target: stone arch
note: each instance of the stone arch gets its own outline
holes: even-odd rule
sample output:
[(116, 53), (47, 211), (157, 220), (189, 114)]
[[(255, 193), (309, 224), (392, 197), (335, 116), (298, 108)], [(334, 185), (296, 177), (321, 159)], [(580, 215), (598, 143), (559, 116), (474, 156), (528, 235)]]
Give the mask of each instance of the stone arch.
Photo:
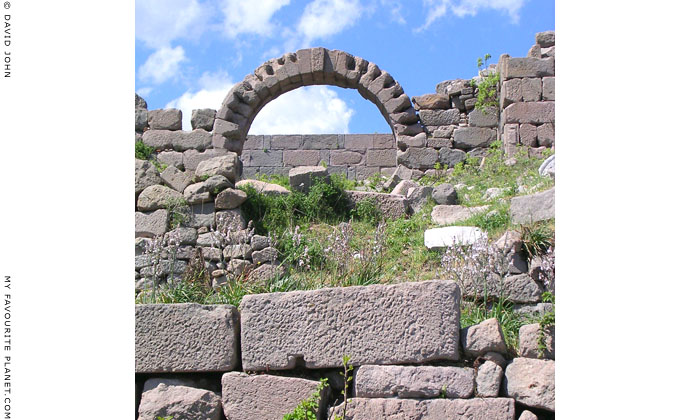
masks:
[(379, 69), (377, 65), (342, 51), (319, 48), (302, 49), (265, 62), (230, 90), (217, 113), (214, 121), (212, 142), (214, 148), (223, 148), (241, 154), (248, 131), (255, 117), (265, 105), (282, 94), (300, 87), (315, 85), (329, 85), (345, 88), (357, 89), (361, 96), (375, 104), (389, 125), (395, 137), (398, 149), (404, 151), (409, 146), (422, 145), (426, 139), (426, 135), (410, 100), (398, 82), (388, 73)]

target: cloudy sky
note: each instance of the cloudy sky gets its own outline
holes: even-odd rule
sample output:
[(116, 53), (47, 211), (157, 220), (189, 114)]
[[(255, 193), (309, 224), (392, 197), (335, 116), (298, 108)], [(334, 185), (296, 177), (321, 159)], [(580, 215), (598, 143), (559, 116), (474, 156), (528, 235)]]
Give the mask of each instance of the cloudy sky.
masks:
[[(555, 29), (554, 2), (539, 0), (367, 0), (136, 0), (135, 17), (136, 91), (147, 100), (150, 109), (173, 107), (182, 109), (185, 128), (189, 129), (191, 110), (197, 108), (218, 108), (229, 89), (266, 60), (301, 48), (317, 46), (342, 50), (369, 60), (390, 73), (410, 96), (434, 92), (436, 83), (447, 79), (468, 78), (477, 74), (476, 59), (487, 53), (492, 54), (491, 64), (497, 62), (499, 55), (525, 56), (537, 32)], [(250, 133), (259, 134), (389, 132), (389, 128), (374, 105), (364, 99), (354, 90), (323, 86), (313, 86), (298, 89), (283, 95), (270, 103), (260, 112), (252, 125)]]

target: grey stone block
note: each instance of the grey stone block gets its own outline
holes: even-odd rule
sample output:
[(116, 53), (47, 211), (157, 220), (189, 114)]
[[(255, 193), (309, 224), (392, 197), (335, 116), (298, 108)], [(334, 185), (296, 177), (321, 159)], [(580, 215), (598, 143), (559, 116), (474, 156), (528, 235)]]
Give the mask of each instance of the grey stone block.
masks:
[(201, 151), (205, 150), (211, 147), (212, 139), (212, 135), (207, 131), (201, 129), (197, 129), (191, 132), (183, 131), (172, 132), (175, 134), (172, 138), (172, 145), (174, 150), (182, 152), (186, 150), (193, 149)]
[(318, 150), (325, 149), (338, 149), (338, 139), (337, 135), (303, 135), (303, 148), (306, 149)]
[[(514, 420), (515, 414), (515, 401), (510, 398), (472, 399), (438, 399), (426, 400), (383, 398), (370, 399), (366, 398), (353, 398), (348, 400), (347, 411), (347, 420), (393, 419), (398, 420), (438, 420), (461, 419), (484, 420)], [(343, 409), (343, 403), (334, 408), (335, 415), (342, 415)]]
[(525, 102), (531, 102), (540, 101), (542, 96), (542, 78), (522, 78), (521, 81), (521, 86), (522, 100)]
[(468, 114), (469, 120), (469, 125), (476, 127), (494, 127), (498, 126), (498, 110), (494, 107), (490, 107), (485, 110), (475, 109)]
[(321, 158), (320, 154), (318, 150), (287, 150), (283, 152), (283, 164), (291, 166), (316, 166), (320, 164)]
[(140, 211), (151, 211), (159, 209), (165, 209), (172, 202), (184, 201), (184, 198), (181, 193), (169, 187), (162, 185), (152, 185), (145, 188), (139, 195), (137, 202), (137, 209)]
[(537, 127), (537, 140), (538, 146), (552, 147), (555, 141), (555, 134), (554, 125), (551, 123), (546, 123)]
[(366, 166), (383, 167), (391, 167), (396, 165), (396, 160), (397, 154), (395, 149), (371, 149), (366, 152)]
[(406, 149), (410, 147), (425, 147), (427, 144), (427, 138), (426, 133), (420, 133), (414, 136), (403, 135), (399, 135), (397, 143), (400, 149)]
[(422, 148), (410, 147), (404, 152), (398, 151), (397, 157), (398, 159), (398, 163), (412, 169), (429, 169), (434, 168), (435, 163), (437, 162), (439, 158), (438, 151), (432, 148)]
[(343, 354), (350, 354), (352, 365), (375, 364), (422, 363), (433, 360), (457, 360), (459, 356), (459, 288), (454, 281), (427, 281), (389, 285), (377, 285), (362, 287), (330, 288), (310, 291), (248, 295), (244, 296), (241, 304), (242, 364), (244, 370), (291, 369), (303, 362), (307, 368), (335, 368), (341, 366)]
[[(449, 138), (443, 138), (431, 137), (427, 139), (426, 146), (431, 147), (438, 149), (442, 149), (444, 148), (448, 149), (452, 147), (452, 140)], [(448, 163), (443, 161), (443, 158), (441, 158), (441, 163)]]
[(474, 369), (470, 368), (443, 366), (386, 366), (364, 365), (357, 369), (354, 379), (354, 396), (361, 398), (438, 398), (444, 393), (443, 398), (470, 398), (474, 391)]
[(503, 394), (514, 399), (516, 401), (529, 407), (547, 410), (553, 412), (555, 411), (555, 362), (551, 360), (542, 360), (526, 358), (515, 358), (506, 368), (503, 384)]
[(541, 79), (542, 81), (542, 90), (543, 100), (548, 101), (555, 101), (555, 77), (545, 77)]
[(350, 134), (344, 136), (344, 148), (352, 150), (364, 150), (369, 149), (373, 147), (373, 135), (369, 134)]
[(452, 205), (456, 204), (457, 200), (457, 194), (452, 184), (444, 183), (435, 187), (432, 192), (432, 197), (436, 203), (444, 205)]
[(145, 160), (135, 159), (135, 198), (146, 188), (150, 186), (160, 184), (162, 181), (160, 176), (155, 166), (148, 161)]
[(184, 192), (185, 188), (192, 184), (195, 176), (193, 172), (189, 171), (181, 171), (173, 166), (169, 166), (160, 174), (161, 178), (166, 185), (175, 190), (181, 193)]
[(236, 307), (228, 305), (170, 304), (136, 305), (135, 316), (135, 372), (140, 373), (177, 372), (202, 372), (227, 371), (235, 369), (238, 362), (239, 314)]
[[(222, 375), (222, 388), (223, 410), (227, 420), (276, 420), (291, 412), (298, 406), (300, 402), (307, 399), (316, 392), (319, 382), (300, 378), (265, 375), (250, 375), (239, 372), (229, 372)], [(327, 388), (322, 390), (317, 418), (322, 418), (326, 405)]]
[(173, 136), (175, 136), (174, 132), (169, 131), (165, 130), (155, 129), (151, 129), (143, 133), (142, 138), (142, 142), (146, 145), (153, 148), (155, 150), (161, 150), (172, 149)]
[(147, 105), (146, 101), (142, 97), (135, 93), (135, 109), (147, 109)]
[(252, 252), (251, 257), (254, 264), (273, 263), (277, 262), (278, 257), (278, 253), (277, 249), (269, 246), (263, 249)]
[(249, 153), (250, 160), (248, 166), (283, 166), (283, 156), (285, 152), (281, 150), (250, 150)]
[(361, 163), (363, 158), (362, 154), (358, 152), (343, 150), (335, 150), (330, 153), (330, 165), (355, 165)]
[(360, 165), (353, 167), (355, 170), (355, 179), (360, 180), (365, 180), (370, 178), (376, 174), (381, 172), (380, 171), (379, 167), (372, 167)]
[(153, 130), (182, 130), (182, 112), (177, 109), (158, 109), (148, 111), (148, 125)]
[(535, 221), (551, 219), (555, 217), (555, 188), (548, 189), (550, 190), (530, 195), (511, 198), (510, 212), (511, 210), (511, 217), (514, 223), (530, 223)]
[(145, 237), (152, 238), (159, 235), (163, 235), (166, 231), (168, 226), (168, 210), (160, 209), (150, 213), (135, 212), (135, 237)]
[(459, 124), (461, 121), (461, 112), (457, 109), (449, 109), (447, 110), (423, 110), (419, 111), (420, 121), (426, 126), (438, 126), (455, 124)]
[(512, 104), (505, 108), (502, 116), (505, 123), (525, 123), (540, 124), (555, 121), (555, 102), (520, 102)]
[(501, 80), (509, 80), (513, 78), (538, 78), (555, 75), (555, 62), (553, 58), (543, 59), (524, 57), (517, 58), (509, 58), (505, 60), (503, 70), (501, 73)]
[(373, 136), (372, 147), (375, 149), (382, 149), (395, 148), (395, 137), (391, 134), (374, 134)]
[(135, 130), (138, 132), (143, 132), (148, 126), (148, 111), (145, 109), (135, 109)]
[(202, 152), (195, 150), (186, 150), (183, 154), (183, 158), (184, 166), (185, 170), (191, 171), (195, 171), (200, 162), (216, 157), (226, 155), (230, 153), (229, 151), (221, 149), (209, 149)]
[(512, 80), (507, 80), (502, 83), (502, 87), (499, 98), (500, 104), (502, 108), (504, 108), (513, 103), (520, 102), (522, 101), (522, 83), (521, 79), (510, 79)]
[(497, 139), (497, 133), (496, 129), (479, 127), (458, 127), (453, 134), (453, 141), (454, 147), (468, 150), (479, 147), (488, 147), (491, 143)]
[(555, 45), (555, 31), (543, 31), (545, 32), (540, 32), (535, 35), (535, 39), (537, 44), (542, 48), (551, 47)]
[(523, 325), (519, 330), (519, 354), (521, 357), (532, 358), (536, 358), (555, 359), (555, 328), (551, 326), (544, 328), (544, 346), (543, 353), (540, 358), (539, 341), (540, 330), (541, 328), (539, 323)]
[(295, 190), (307, 193), (317, 178), (322, 178), (328, 182), (329, 178), (327, 171), (327, 169), (321, 166), (299, 166), (289, 170), (289, 178), (290, 186)]
[(520, 124), (519, 131), (520, 139), (520, 143), (524, 145), (531, 147), (537, 147), (538, 144), (537, 139), (537, 127), (532, 124)]
[(449, 98), (447, 94), (424, 94), (426, 95), (412, 97), (412, 102), (416, 110), (423, 109), (446, 109), (450, 108), (450, 103)]
[(226, 188), (218, 194), (215, 200), (215, 209), (233, 209), (238, 207), (247, 200), (247, 194), (241, 190), (237, 190), (230, 188)]
[(184, 170), (184, 166), (183, 153), (175, 151), (164, 151), (157, 154), (156, 159), (161, 163), (169, 166), (173, 166), (180, 170)]
[(437, 205), (432, 209), (431, 217), (433, 222), (441, 226), (448, 225), (464, 221), (476, 214), (485, 212), (489, 210), (489, 206), (469, 207), (458, 205)]
[[(264, 147), (275, 148), (271, 147), (270, 143), (272, 140), (273, 136), (253, 135), (248, 135), (244, 143), (243, 148), (243, 156), (246, 151), (251, 150), (263, 150)], [(268, 142), (265, 146), (264, 141)]]
[[(451, 149), (450, 147), (452, 144), (447, 147), (442, 147), (439, 151), (439, 160), (441, 164), (446, 165), (451, 168), (459, 163), (463, 162), (466, 158), (466, 154), (464, 151), (457, 149)], [(450, 139), (447, 140), (452, 143)]]
[[(269, 137), (270, 139), (270, 149), (280, 150), (287, 149), (293, 150), (302, 148), (303, 142), (303, 135), (274, 135)], [(255, 149), (262, 149), (262, 147), (258, 147)]]
[(192, 129), (200, 129), (208, 131), (212, 131), (216, 112), (214, 109), (205, 108), (207, 109), (196, 109), (192, 110), (191, 123)]
[(358, 191), (346, 191), (347, 196), (350, 206), (354, 207), (359, 202), (366, 200), (373, 200), (385, 218), (394, 218), (392, 219), (403, 217), (407, 214), (408, 208), (408, 203), (404, 196), (400, 196), (392, 194)]
[(490, 360), (483, 362), (477, 370), (476, 381), (476, 396), (482, 398), (494, 398), (499, 396), (502, 381), (504, 373), (502, 367), (496, 363)]
[(211, 177), (217, 175), (223, 176), (232, 183), (239, 179), (239, 175), (241, 170), (238, 156), (233, 152), (229, 152), (227, 155), (215, 157), (201, 162), (196, 166), (195, 175), (197, 179), (207, 176)]
[(507, 354), (507, 348), (501, 327), (496, 318), (491, 318), (478, 324), (461, 329), (461, 341), (464, 354), (471, 357), (477, 357), (489, 352), (494, 352), (502, 354)]
[(138, 409), (138, 420), (157, 420), (161, 418), (169, 418), (191, 420), (220, 420), (222, 411), (220, 396), (210, 391), (187, 386), (160, 383), (155, 388), (143, 391)]

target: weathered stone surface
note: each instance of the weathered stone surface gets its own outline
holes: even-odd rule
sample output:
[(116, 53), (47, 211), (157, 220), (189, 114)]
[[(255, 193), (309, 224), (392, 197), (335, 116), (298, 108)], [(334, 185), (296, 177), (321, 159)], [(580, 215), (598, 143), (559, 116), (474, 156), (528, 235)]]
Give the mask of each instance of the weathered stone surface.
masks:
[(553, 58), (541, 59), (526, 57), (520, 57), (518, 58), (509, 58), (505, 60), (501, 76), (502, 80), (507, 80), (515, 78), (538, 78), (555, 75), (555, 62)]
[(497, 139), (497, 133), (496, 129), (479, 127), (459, 127), (453, 131), (453, 141), (454, 147), (468, 150), (479, 147), (488, 147), (491, 143)]
[(438, 205), (433, 208), (431, 215), (432, 221), (437, 224), (442, 226), (464, 221), (476, 214), (488, 211), (489, 206), (469, 207), (458, 205)]
[(356, 203), (367, 200), (373, 200), (385, 218), (396, 218), (405, 217), (408, 209), (408, 202), (404, 196), (383, 193), (356, 191), (346, 191), (347, 197), (351, 207), (356, 206)]
[(443, 205), (452, 205), (457, 203), (457, 193), (453, 185), (446, 183), (442, 183), (444, 184), (439, 185), (434, 188), (432, 193), (432, 197), (436, 203)]
[(398, 157), (398, 163), (412, 169), (432, 169), (438, 160), (438, 152), (432, 148), (424, 148), (410, 147), (404, 152), (398, 152), (397, 159)]
[(143, 98), (139, 95), (135, 93), (135, 109), (147, 109), (147, 104), (144, 98)]
[(215, 222), (217, 226), (225, 224), (230, 231), (239, 231), (247, 227), (247, 221), (245, 217), (240, 208), (229, 210), (217, 210), (215, 213)]
[(251, 246), (252, 250), (260, 250), (270, 246), (270, 241), (269, 237), (260, 235), (255, 235), (251, 237)]
[(533, 102), (541, 100), (542, 92), (542, 78), (522, 78), (521, 81), (521, 86), (522, 100), (525, 102)]
[(238, 207), (247, 200), (247, 195), (244, 191), (228, 188), (220, 192), (217, 196), (215, 200), (215, 209), (233, 209)]
[(419, 147), (423, 147), (427, 145), (427, 137), (425, 133), (420, 133), (413, 136), (407, 135), (398, 135), (398, 147), (401, 148)]
[(210, 228), (214, 225), (215, 221), (214, 205), (211, 203), (205, 203), (201, 204), (197, 204), (190, 206), (190, 218), (186, 226), (197, 228)]
[(156, 236), (165, 234), (168, 224), (168, 210), (160, 209), (150, 213), (135, 212), (135, 237), (147, 237), (152, 238)]
[(193, 130), (200, 129), (208, 131), (212, 131), (216, 112), (214, 109), (207, 109), (196, 109), (192, 110), (191, 125)]
[(444, 94), (424, 94), (426, 95), (412, 97), (412, 102), (416, 110), (425, 109), (446, 109), (450, 108), (450, 103), (448, 95)]
[(278, 253), (277, 249), (269, 246), (263, 249), (252, 252), (251, 256), (252, 260), (255, 264), (268, 263), (275, 263), (278, 257)]
[(155, 150), (163, 150), (172, 148), (172, 141), (174, 136), (171, 131), (163, 130), (151, 129), (143, 133), (142, 138), (142, 142), (146, 145), (153, 148)]
[(200, 151), (202, 151), (211, 147), (212, 136), (209, 132), (201, 129), (197, 129), (190, 132), (184, 131), (177, 131), (169, 134), (172, 140), (172, 146), (174, 150), (182, 152), (186, 150), (194, 149)]
[(544, 347), (542, 356), (540, 358), (539, 341), (540, 324), (536, 323), (520, 327), (519, 334), (519, 353), (521, 357), (532, 358), (536, 358), (555, 359), (555, 328), (551, 326), (544, 328)]
[(526, 358), (515, 358), (506, 368), (503, 384), (503, 390), (504, 394), (529, 407), (548, 410), (554, 412), (555, 410), (555, 362), (550, 360), (542, 360)]
[[(366, 398), (353, 398), (348, 400), (346, 420), (361, 420), (384, 419), (407, 420), (441, 420), (456, 419), (489, 420), (513, 420), (515, 415), (515, 401), (509, 398), (473, 399), (440, 399), (424, 400), (385, 398), (370, 399)], [(343, 409), (343, 403), (334, 408), (335, 414), (342, 415)]]
[(251, 179), (241, 180), (236, 183), (236, 189), (245, 186), (249, 186), (253, 187), (256, 191), (262, 194), (268, 194), (285, 195), (290, 194), (289, 190), (279, 185)]
[(196, 151), (198, 150), (187, 150), (183, 152), (183, 156), (184, 168), (189, 171), (195, 171), (200, 162), (208, 160), (215, 157), (227, 155), (232, 152), (222, 149), (209, 149), (202, 152)]
[(555, 121), (555, 109), (554, 102), (548, 101), (550, 102), (520, 102), (512, 104), (505, 108), (503, 112), (503, 116), (505, 123), (522, 123), (541, 124)]
[(420, 121), (426, 126), (438, 126), (455, 124), (459, 124), (461, 121), (461, 114), (460, 110), (453, 108), (454, 109), (440, 110), (423, 110), (419, 111)]
[(436, 228), (426, 230), (424, 234), (424, 242), (426, 247), (432, 249), (443, 249), (454, 244), (468, 245), (472, 244), (478, 240), (486, 237), (486, 233), (477, 227), (465, 226), (450, 226), (446, 227)]
[(526, 410), (524, 411), (523, 411), (518, 419), (519, 420), (538, 420), (538, 417), (534, 414), (531, 412), (527, 410)]
[(223, 256), (227, 259), (250, 259), (252, 254), (252, 247), (248, 244), (235, 244), (233, 245), (228, 245), (223, 251)]
[[(279, 278), (283, 276), (286, 270), (283, 265), (262, 264), (250, 272), (247, 278), (247, 283), (252, 284), (265, 284), (271, 279), (275, 278)], [(245, 370), (249, 370), (244, 366)]]
[(496, 352), (502, 354), (507, 354), (507, 348), (500, 324), (496, 318), (491, 318), (478, 324), (461, 329), (461, 342), (464, 354), (471, 357), (477, 357), (489, 352)]
[(179, 202), (180, 200), (184, 201), (182, 194), (164, 185), (151, 185), (143, 190), (140, 194), (137, 201), (137, 209), (141, 211), (151, 211), (166, 208), (170, 202)]
[(283, 152), (283, 164), (291, 166), (314, 166), (318, 165), (321, 159), (320, 154), (318, 150), (287, 150)]
[(541, 47), (537, 44), (530, 46), (530, 48), (526, 56), (528, 57), (537, 58), (541, 58)]
[(135, 159), (135, 195), (137, 196), (147, 187), (161, 183), (161, 179), (156, 168), (150, 162), (145, 160)]
[(396, 156), (397, 158), (396, 150), (392, 149), (383, 149), (379, 150), (371, 149), (366, 152), (366, 165), (372, 167), (382, 167), (387, 166), (391, 167), (396, 165)]
[[(467, 156), (465, 152), (461, 150), (457, 149), (453, 149), (449, 147), (442, 147), (439, 151), (439, 160), (441, 164), (448, 165), (449, 168), (451, 168), (465, 160)], [(452, 143), (449, 138), (450, 143)]]
[(535, 147), (538, 145), (537, 138), (537, 127), (532, 124), (520, 124), (519, 128), (520, 142), (522, 144), (531, 147)]
[(177, 109), (158, 109), (148, 111), (148, 125), (153, 130), (182, 130), (182, 112)]
[(239, 178), (239, 161), (236, 153), (230, 152), (227, 155), (215, 157), (201, 162), (198, 165), (195, 172), (196, 177), (199, 178), (206, 176), (210, 176), (219, 175), (223, 176), (233, 183)]
[(522, 86), (521, 79), (511, 79), (503, 82), (499, 100), (502, 108), (504, 108), (513, 103), (522, 101), (522, 93), (521, 88)]
[(343, 354), (350, 354), (352, 365), (378, 364), (421, 363), (433, 360), (457, 360), (459, 337), (459, 288), (454, 281), (428, 281), (389, 285), (378, 285), (250, 295), (245, 295), (241, 303), (242, 363), (244, 370), (293, 369), (301, 358), (307, 368), (333, 368), (341, 366)]
[(196, 244), (197, 238), (197, 230), (193, 228), (187, 227), (179, 227), (166, 234), (166, 238), (172, 235), (178, 239), (181, 245), (192, 245)]
[(470, 368), (443, 366), (385, 366), (365, 365), (358, 368), (355, 375), (354, 390), (354, 396), (362, 398), (438, 398), (445, 391), (444, 398), (470, 398), (474, 391), (474, 370)]
[(168, 385), (161, 382), (157, 387), (143, 392), (138, 410), (138, 420), (156, 420), (169, 417), (175, 419), (198, 420), (219, 420), (221, 416), (221, 397), (211, 391), (180, 385)]
[(469, 120), (469, 125), (476, 127), (494, 127), (498, 126), (498, 110), (494, 107), (490, 107), (485, 110), (475, 109), (468, 114)]
[(536, 44), (543, 48), (551, 47), (555, 45), (555, 31), (543, 31), (545, 32), (540, 32), (535, 35)]
[(530, 195), (511, 198), (510, 212), (511, 210), (511, 217), (514, 223), (528, 223), (541, 220), (547, 220), (555, 217), (555, 188), (548, 189), (550, 190)]
[(538, 146), (552, 147), (555, 141), (555, 134), (554, 125), (551, 123), (546, 123), (537, 127), (537, 140)]
[(290, 169), (289, 174), (290, 186), (295, 190), (307, 193), (317, 178), (320, 178), (328, 182), (329, 178), (327, 169), (321, 166), (302, 166)]
[[(275, 420), (294, 410), (300, 402), (307, 399), (316, 392), (319, 382), (300, 378), (275, 376), (271, 375), (250, 375), (240, 372), (227, 372), (222, 377), (223, 410), (227, 420)], [(325, 410), (327, 389), (323, 389), (321, 395), (318, 418), (322, 418), (321, 413)]]
[(391, 134), (374, 134), (373, 137), (372, 145), (374, 149), (386, 149), (395, 147), (395, 137)]
[(548, 101), (555, 101), (555, 77), (544, 77), (542, 80), (542, 88), (543, 100)]
[(399, 195), (406, 196), (410, 188), (413, 188), (418, 187), (418, 184), (413, 181), (407, 180), (401, 180), (395, 187), (391, 192), (392, 195)]
[(423, 208), (432, 198), (433, 188), (429, 186), (417, 186), (409, 189), (407, 193), (407, 200), (411, 212), (416, 213), (420, 212)]
[(156, 159), (162, 164), (169, 166), (173, 166), (180, 170), (184, 170), (184, 166), (183, 153), (174, 151), (164, 151), (157, 154)]
[(206, 186), (205, 182), (199, 182), (187, 186), (183, 192), (186, 201), (191, 204), (197, 204), (211, 202), (213, 201), (212, 195)]
[(241, 277), (248, 273), (251, 267), (251, 263), (243, 259), (231, 259), (227, 264), (226, 270), (229, 277), (234, 278)]
[(160, 305), (136, 305), (135, 344), (135, 372), (140, 373), (167, 372), (204, 372), (233, 370), (238, 362), (239, 314), (235, 306), (228, 305), (170, 304)]
[(478, 369), (476, 379), (476, 396), (481, 398), (494, 397), (498, 397), (503, 376), (504, 373), (502, 367), (490, 360), (486, 360)]
[(320, 134), (318, 135), (303, 135), (303, 148), (306, 149), (322, 150), (323, 149), (338, 149), (338, 135), (328, 135)]
[(143, 132), (148, 126), (148, 111), (145, 109), (135, 109), (135, 130), (138, 132)]
[(169, 187), (181, 193), (183, 193), (187, 187), (193, 183), (195, 175), (192, 171), (181, 171), (173, 166), (169, 166), (162, 172), (160, 176), (163, 182)]
[(331, 152), (330, 157), (330, 165), (349, 165), (358, 164), (362, 162), (363, 156), (361, 153), (352, 151), (343, 150), (339, 150)]
[(507, 300), (514, 303), (538, 303), (541, 299), (541, 295), (544, 291), (543, 286), (530, 277), (528, 274), (521, 274), (507, 276), (501, 280), (498, 276), (489, 276), (485, 284), (483, 280), (476, 283), (468, 280), (464, 283), (465, 292), (470, 295), (484, 296), (486, 286), (486, 292), (489, 297), (496, 299), (502, 297)]

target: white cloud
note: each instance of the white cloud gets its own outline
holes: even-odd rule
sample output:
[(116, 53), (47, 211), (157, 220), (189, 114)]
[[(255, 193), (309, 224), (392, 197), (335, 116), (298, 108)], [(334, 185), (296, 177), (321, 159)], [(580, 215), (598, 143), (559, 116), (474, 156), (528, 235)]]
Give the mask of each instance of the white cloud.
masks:
[(307, 46), (314, 40), (320, 38), (324, 38), (338, 33), (351, 26), (361, 17), (363, 10), (359, 0), (315, 0), (307, 5), (303, 14), (297, 26), (297, 30), (300, 35), (304, 37), (304, 45)]
[(267, 36), (271, 36), (276, 27), (275, 23), (271, 21), (272, 17), (279, 9), (289, 4), (291, 0), (255, 0), (251, 1), (243, 0), (224, 0), (221, 9), (225, 16), (224, 23), (224, 33), (231, 38), (235, 38), (241, 34), (251, 34)]
[(186, 60), (184, 49), (180, 46), (173, 48), (166, 46), (157, 50), (147, 58), (146, 62), (139, 68), (139, 78), (144, 81), (149, 80), (156, 84), (160, 84), (167, 80), (175, 77), (179, 71), (179, 66), (181, 62)]
[(200, 89), (194, 92), (188, 91), (181, 96), (173, 100), (166, 104), (165, 108), (176, 108), (181, 110), (183, 114), (183, 130), (191, 130), (191, 114), (193, 109), (201, 109), (205, 108), (218, 109), (221, 105), (224, 98), (233, 86), (233, 82), (226, 72), (221, 72), (211, 73), (205, 72), (200, 78), (199, 83)]
[(143, 87), (136, 90), (137, 95), (138, 94), (140, 95), (138, 96), (144, 97), (148, 96), (153, 90), (153, 88), (151, 87)]
[(339, 98), (337, 92), (324, 86), (308, 86), (284, 94), (267, 104), (259, 113), (252, 124), (249, 134), (318, 134), (349, 133), (349, 123), (355, 112), (343, 100)]
[(447, 14), (449, 11), (458, 17), (475, 16), (481, 9), (488, 9), (500, 11), (507, 13), (513, 23), (516, 23), (519, 19), (519, 11), (524, 4), (524, 0), (423, 0), (424, 6), (429, 9), (424, 25), (416, 29), (417, 32), (428, 28), (433, 22)]
[(203, 6), (196, 0), (135, 0), (135, 32), (136, 38), (142, 41), (152, 48), (158, 48), (168, 45), (172, 41), (179, 38), (192, 38), (198, 36), (205, 30), (209, 11), (208, 5)]

